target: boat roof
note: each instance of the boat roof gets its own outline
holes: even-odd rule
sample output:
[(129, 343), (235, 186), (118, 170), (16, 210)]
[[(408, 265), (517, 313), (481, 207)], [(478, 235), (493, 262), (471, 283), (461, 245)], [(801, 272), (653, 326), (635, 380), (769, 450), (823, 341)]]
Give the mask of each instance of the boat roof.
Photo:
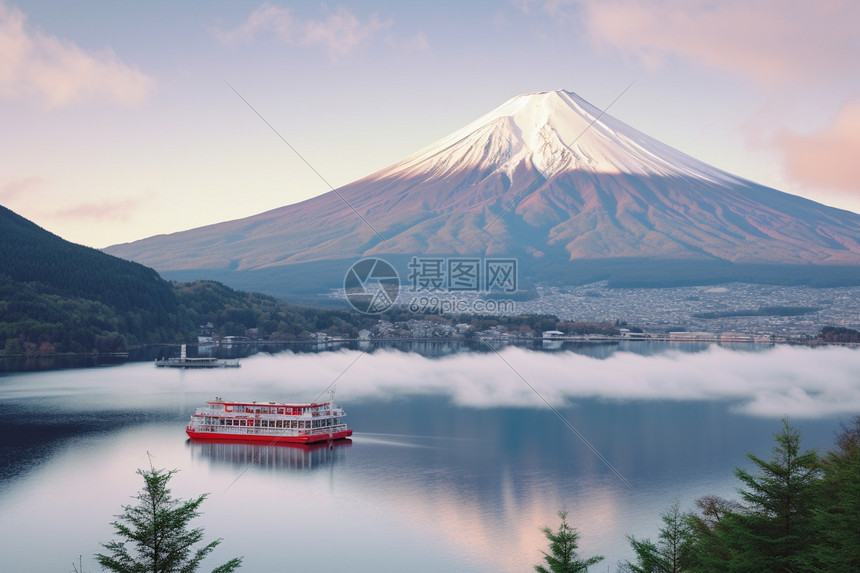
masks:
[(244, 401), (240, 401), (224, 400), (217, 396), (214, 400), (207, 400), (206, 404), (215, 404), (251, 406), (269, 406), (296, 408), (304, 408), (324, 406), (329, 404), (329, 402), (313, 403), (285, 403), (269, 401), (252, 401), (248, 402)]

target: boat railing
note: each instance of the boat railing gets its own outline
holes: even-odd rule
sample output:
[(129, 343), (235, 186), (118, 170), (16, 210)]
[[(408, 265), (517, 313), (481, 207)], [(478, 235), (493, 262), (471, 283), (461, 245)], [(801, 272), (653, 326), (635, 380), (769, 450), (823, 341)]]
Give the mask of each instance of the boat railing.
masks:
[(225, 412), (223, 409), (215, 407), (204, 407), (202, 408), (197, 408), (196, 413), (201, 414), (233, 417), (242, 416), (254, 417), (256, 419), (283, 419), (286, 415), (291, 419), (309, 419), (317, 417), (341, 417), (345, 416), (343, 409), (339, 408), (317, 412), (300, 414), (264, 413), (260, 413), (244, 411)]
[(341, 424), (319, 428), (276, 428), (270, 427), (266, 428), (251, 426), (226, 426), (207, 424), (189, 425), (194, 431), (224, 434), (238, 434), (245, 435), (249, 434), (280, 435), (319, 435), (332, 434), (346, 430), (347, 428), (346, 424)]
[(301, 415), (269, 413), (260, 413), (236, 411), (232, 412), (226, 412), (222, 409), (217, 407), (201, 407), (196, 409), (195, 416), (206, 416), (236, 419), (275, 420), (280, 420), (286, 417), (291, 420), (309, 420), (320, 417), (329, 418), (340, 418), (345, 417), (345, 413), (342, 408), (338, 408), (331, 410), (326, 410), (318, 413), (314, 412), (313, 414), (307, 413)]

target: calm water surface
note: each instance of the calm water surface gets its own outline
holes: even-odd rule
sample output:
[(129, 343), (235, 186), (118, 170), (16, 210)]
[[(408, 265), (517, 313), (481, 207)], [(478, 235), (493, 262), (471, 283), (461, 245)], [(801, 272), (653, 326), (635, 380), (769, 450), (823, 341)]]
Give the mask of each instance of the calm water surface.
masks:
[[(180, 470), (172, 482), (174, 494), (184, 498), (211, 491), (200, 520), (209, 538), (224, 537), (208, 566), (244, 554), (246, 571), (315, 570), (374, 571), (530, 571), (546, 544), (539, 527), (557, 524), (555, 513), (564, 506), (581, 534), (580, 548), (585, 555), (600, 553), (608, 558), (593, 571), (615, 571), (617, 560), (630, 557), (624, 534), (654, 537), (661, 512), (677, 498), (688, 509), (701, 494), (734, 495), (733, 468), (745, 464), (745, 450), (768, 458), (779, 419), (735, 413), (731, 399), (624, 400), (595, 397), (557, 402), (559, 410), (630, 483), (629, 488), (548, 409), (539, 407), (527, 386), (520, 405), (508, 396), (493, 405), (492, 379), (510, 371), (496, 356), (484, 357), (501, 365), (501, 370), (487, 373), (487, 387), (467, 390), (452, 375), (451, 390), (419, 380), (428, 360), (413, 355), (387, 354), (361, 357), (338, 381), (338, 400), (345, 408), (355, 437), (330, 449), (188, 442), (183, 428), (192, 411), (214, 395), (243, 399), (309, 401), (357, 358), (358, 352), (305, 354), (258, 355), (244, 360), (240, 370), (198, 372), (155, 369), (149, 362), (91, 369), (0, 376), (0, 520), (4, 570), (23, 572), (69, 571), (82, 553), (86, 571), (99, 571), (91, 556), (113, 535), (109, 522), (141, 487), (135, 469), (150, 465)], [(800, 420), (807, 447), (830, 447), (840, 417), (829, 415)], [(578, 349), (603, 365), (618, 358), (618, 348)], [(727, 352), (720, 360), (764, 360), (769, 352)], [(360, 364), (383, 380), (402, 378), (405, 385), (368, 383)], [(648, 361), (679, 349), (650, 346)], [(521, 361), (514, 364), (528, 380), (530, 372)]]

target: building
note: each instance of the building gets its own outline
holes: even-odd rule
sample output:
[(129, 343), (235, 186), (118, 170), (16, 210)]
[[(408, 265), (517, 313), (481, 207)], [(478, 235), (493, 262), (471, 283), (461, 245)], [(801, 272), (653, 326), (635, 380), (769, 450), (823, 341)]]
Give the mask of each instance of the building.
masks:
[(669, 332), (669, 340), (675, 342), (699, 342), (706, 341), (715, 342), (719, 340), (719, 336), (713, 333), (705, 332), (688, 332), (685, 331), (681, 332)]

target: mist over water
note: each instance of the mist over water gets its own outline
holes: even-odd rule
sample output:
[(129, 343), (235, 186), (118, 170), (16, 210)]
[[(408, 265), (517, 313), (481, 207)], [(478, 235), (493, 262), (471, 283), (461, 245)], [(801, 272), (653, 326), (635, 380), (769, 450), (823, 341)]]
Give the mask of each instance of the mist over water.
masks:
[[(737, 351), (716, 346), (691, 348), (637, 345), (632, 352), (602, 345), (562, 352), (537, 352), (508, 346), (493, 352), (464, 352), (435, 357), (394, 349), (252, 356), (238, 370), (190, 371), (157, 369), (147, 363), (92, 369), (0, 375), (0, 530), (6, 563), (15, 571), (64, 571), (82, 553), (86, 570), (99, 570), (91, 557), (112, 535), (110, 520), (141, 486), (134, 470), (149, 465), (180, 469), (172, 485), (179, 498), (211, 491), (198, 524), (205, 526), (208, 538), (224, 537), (208, 568), (234, 555), (246, 556), (244, 571), (306, 569), (448, 571), (526, 571), (538, 562), (545, 543), (539, 527), (556, 524), (555, 512), (565, 506), (581, 535), (582, 552), (607, 556), (599, 571), (630, 555), (624, 535), (655, 536), (661, 512), (677, 498), (686, 509), (702, 494), (733, 496), (738, 485), (731, 472), (746, 463), (746, 450), (768, 458), (779, 417), (786, 416), (802, 429), (806, 447), (830, 447), (840, 422), (860, 412), (860, 350), (839, 347), (812, 348), (780, 346), (757, 351)], [(336, 379), (336, 400), (345, 407), (355, 437), (330, 449), (187, 442), (183, 427), (194, 409), (215, 396), (248, 400), (311, 401)], [(633, 486), (629, 488), (552, 413), (535, 391), (553, 405)], [(51, 539), (52, 551), (41, 551), (45, 539)]]
[(741, 352), (713, 345), (698, 353), (669, 348), (665, 352), (649, 355), (617, 351), (606, 357), (570, 352), (535, 352), (513, 346), (505, 347), (497, 353), (462, 353), (436, 358), (394, 350), (383, 350), (367, 354), (352, 349), (329, 354), (324, 361), (314, 354), (282, 356), (267, 361), (247, 360), (246, 368), (257, 382), (268, 381), (275, 388), (283, 378), (282, 362), (289, 361), (292, 371), (301, 372), (301, 377), (289, 377), (289, 386), (311, 400), (337, 378), (338, 394), (349, 400), (385, 400), (398, 395), (447, 395), (456, 406), (480, 408), (513, 407), (546, 408), (545, 400), (554, 406), (562, 406), (584, 398), (620, 401), (727, 401), (735, 411), (755, 416), (774, 417), (813, 418), (860, 412), (860, 351), (854, 348), (834, 347), (773, 346), (758, 352)]

